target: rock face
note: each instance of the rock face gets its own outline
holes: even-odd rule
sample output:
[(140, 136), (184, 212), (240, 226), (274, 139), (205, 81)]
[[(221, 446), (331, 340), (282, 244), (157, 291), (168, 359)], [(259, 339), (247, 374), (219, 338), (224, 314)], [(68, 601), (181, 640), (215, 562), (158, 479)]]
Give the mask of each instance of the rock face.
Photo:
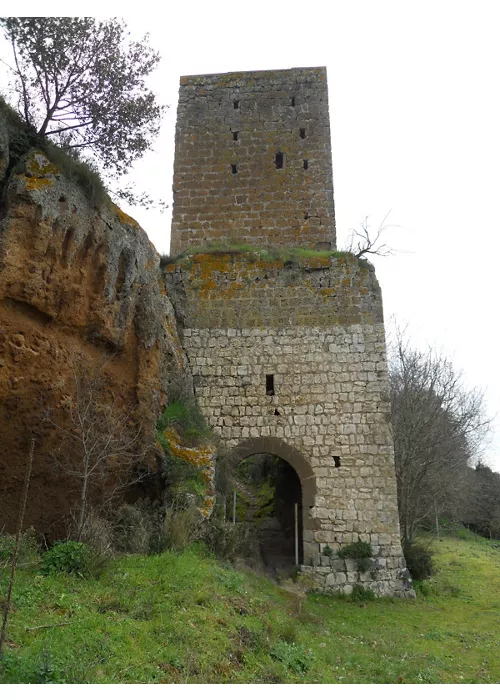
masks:
[(75, 365), (84, 363), (95, 368), (103, 367), (108, 393), (129, 407), (131, 416), (143, 426), (145, 446), (153, 445), (156, 419), (174, 383), (191, 389), (188, 365), (178, 337), (173, 309), (161, 278), (158, 254), (139, 225), (111, 203), (92, 207), (82, 190), (40, 151), (32, 151), (8, 174), (8, 137), (0, 118), (0, 165), (4, 165), (0, 217), (0, 487), (1, 525), (12, 529), (16, 519), (30, 436), (36, 439), (34, 470), (25, 525), (35, 525), (38, 530), (59, 535), (71, 507), (69, 480), (53, 473), (54, 430), (46, 420), (47, 413), (60, 424), (65, 422), (75, 389), (74, 380)]

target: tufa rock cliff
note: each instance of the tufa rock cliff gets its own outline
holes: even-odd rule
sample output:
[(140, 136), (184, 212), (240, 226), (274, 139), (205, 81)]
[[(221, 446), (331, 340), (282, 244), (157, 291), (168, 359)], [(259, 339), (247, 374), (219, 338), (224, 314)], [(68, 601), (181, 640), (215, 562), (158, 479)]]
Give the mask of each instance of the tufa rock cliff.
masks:
[(141, 425), (146, 457), (142, 468), (154, 469), (154, 439), (156, 419), (174, 384), (190, 392), (192, 387), (187, 361), (178, 337), (173, 308), (167, 296), (159, 266), (159, 256), (139, 225), (110, 202), (92, 206), (81, 189), (39, 149), (31, 150), (20, 159), (8, 149), (14, 143), (12, 126), (0, 111), (0, 512), (0, 525), (12, 529), (15, 523), (31, 434), (36, 438), (35, 461), (25, 524), (52, 536), (60, 534), (70, 512), (72, 483), (62, 474), (54, 472), (53, 454), (56, 437), (47, 416), (61, 425), (67, 422), (75, 391), (75, 367), (103, 368), (107, 397), (127, 407), (133, 423)]

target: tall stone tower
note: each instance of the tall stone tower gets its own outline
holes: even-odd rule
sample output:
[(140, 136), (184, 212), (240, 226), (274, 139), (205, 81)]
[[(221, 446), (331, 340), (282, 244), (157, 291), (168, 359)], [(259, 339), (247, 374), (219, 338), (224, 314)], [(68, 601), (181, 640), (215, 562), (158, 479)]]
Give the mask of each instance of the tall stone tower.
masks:
[[(224, 443), (234, 464), (253, 454), (268, 453), (284, 458), (300, 478), (301, 500), (299, 506), (302, 567), (321, 586), (349, 592), (357, 582), (381, 595), (414, 596), (401, 550), (392, 442), (388, 421), (388, 384), (381, 294), (372, 266), (346, 253), (336, 252), (326, 76), (324, 67), (286, 70), (187, 77), (181, 79), (176, 142), (172, 252), (182, 255), (165, 270), (166, 283), (182, 328), (182, 339), (193, 373), (197, 400), (208, 421)], [(372, 555), (364, 564), (337, 556), (339, 548), (359, 542), (370, 543)]]
[(299, 69), (185, 77), (181, 79), (176, 140), (172, 242), (172, 253), (179, 253), (190, 247), (214, 243), (241, 243), (259, 246), (280, 246), (330, 249), (336, 247), (326, 68)]

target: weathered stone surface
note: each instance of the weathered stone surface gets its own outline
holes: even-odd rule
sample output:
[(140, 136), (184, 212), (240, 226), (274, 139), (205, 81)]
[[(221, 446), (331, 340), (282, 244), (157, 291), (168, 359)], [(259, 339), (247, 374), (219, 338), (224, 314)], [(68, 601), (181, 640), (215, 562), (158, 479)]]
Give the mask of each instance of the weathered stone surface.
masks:
[(110, 396), (121, 396), (130, 407), (134, 420), (144, 426), (144, 441), (154, 445), (155, 422), (173, 383), (190, 383), (188, 363), (178, 337), (174, 313), (159, 272), (159, 257), (141, 227), (112, 204), (94, 209), (80, 189), (40, 152), (29, 153), (23, 171), (12, 174), (4, 187), (0, 228), (0, 483), (1, 527), (14, 528), (31, 432), (37, 435), (34, 470), (25, 525), (34, 524), (40, 532), (61, 534), (71, 505), (71, 484), (65, 476), (53, 474), (51, 427), (43, 420), (49, 409), (57, 422), (65, 422), (65, 408), (74, 393), (73, 365), (81, 360), (96, 368), (107, 362), (104, 371)]
[[(301, 245), (313, 248), (335, 247), (334, 214), (325, 69), (292, 70), (189, 77), (181, 79), (176, 145), (172, 250), (178, 253), (193, 245), (217, 242), (283, 247), (282, 256), (235, 252), (188, 255), (166, 269), (166, 284), (183, 328), (183, 345), (188, 355), (199, 405), (235, 463), (253, 454), (272, 453), (287, 461), (297, 471), (302, 487), (304, 575), (311, 575), (316, 585), (350, 592), (357, 582), (385, 596), (412, 588), (403, 575), (392, 445), (388, 422), (388, 387), (381, 294), (372, 267), (347, 254), (331, 257), (310, 255), (294, 261), (284, 248)], [(366, 563), (348, 560), (339, 565), (334, 555), (340, 546), (361, 541), (373, 544), (373, 571), (366, 572)], [(331, 558), (322, 554), (326, 544), (333, 553)], [(276, 154), (284, 165), (277, 169)]]
[[(236, 242), (262, 246), (279, 245), (325, 248), (335, 247), (335, 233), (328, 97), (325, 68), (300, 68), (287, 70), (221, 74), (183, 77), (180, 85), (176, 141), (172, 243), (172, 253), (179, 253), (190, 247), (215, 242)], [(282, 167), (277, 167), (277, 158), (281, 160)]]

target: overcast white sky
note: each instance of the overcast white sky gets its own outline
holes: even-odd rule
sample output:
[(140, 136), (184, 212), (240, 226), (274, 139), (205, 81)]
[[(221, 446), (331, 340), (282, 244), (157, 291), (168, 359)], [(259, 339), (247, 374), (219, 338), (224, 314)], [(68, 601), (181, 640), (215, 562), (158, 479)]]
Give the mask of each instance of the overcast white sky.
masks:
[[(255, 0), (248, 3), (215, 0), (211, 2), (185, 1), (159, 7), (147, 2), (128, 6), (123, 3), (85, 3), (85, 13), (103, 16), (124, 16), (136, 38), (149, 31), (152, 45), (162, 53), (162, 63), (151, 84), (169, 108), (155, 150), (136, 167), (134, 177), (140, 188), (163, 199), (171, 199), (174, 135), (179, 75), (325, 65), (328, 72), (337, 232), (339, 247), (346, 241), (349, 229), (358, 226), (367, 214), (375, 227), (390, 209), (388, 242), (402, 253), (374, 261), (383, 292), (386, 320), (395, 315), (399, 323), (408, 325), (415, 344), (443, 350), (464, 373), (467, 385), (484, 387), (490, 414), (496, 414), (496, 435), (486, 454), (489, 464), (500, 471), (500, 383), (497, 321), (500, 279), (500, 265), (495, 244), (499, 238), (500, 132), (498, 2), (348, 0), (285, 2)], [(130, 209), (161, 253), (169, 250), (170, 215)], [(66, 14), (69, 5), (55, 2), (49, 6), (52, 14)], [(28, 4), (23, 3), (22, 14), (37, 14)]]

